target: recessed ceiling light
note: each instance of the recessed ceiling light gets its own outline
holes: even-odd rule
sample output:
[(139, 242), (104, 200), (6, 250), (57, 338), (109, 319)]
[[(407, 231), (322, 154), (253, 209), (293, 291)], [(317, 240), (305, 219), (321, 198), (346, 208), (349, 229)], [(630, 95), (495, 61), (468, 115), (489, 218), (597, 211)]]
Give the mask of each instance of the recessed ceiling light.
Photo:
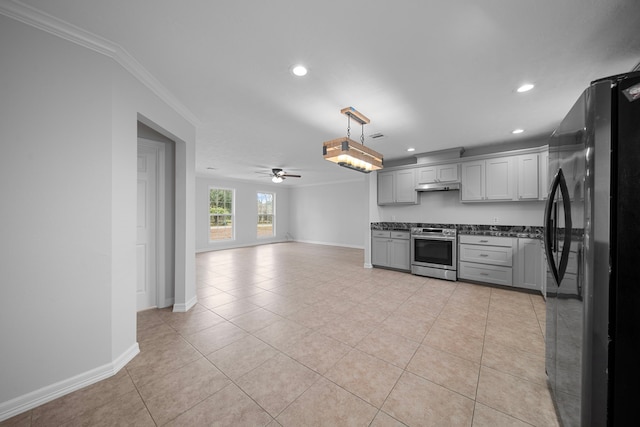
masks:
[(301, 77), (306, 75), (308, 71), (307, 68), (302, 65), (297, 65), (292, 68), (292, 73), (297, 76)]
[(534, 88), (534, 85), (529, 83), (525, 83), (518, 88), (517, 91), (518, 92), (520, 93), (529, 91)]
[(407, 148), (408, 153), (409, 152), (411, 152), (415, 151), (415, 148), (411, 147), (409, 148)]
[(513, 134), (519, 134), (524, 132), (524, 130), (522, 129), (516, 129), (511, 132)]

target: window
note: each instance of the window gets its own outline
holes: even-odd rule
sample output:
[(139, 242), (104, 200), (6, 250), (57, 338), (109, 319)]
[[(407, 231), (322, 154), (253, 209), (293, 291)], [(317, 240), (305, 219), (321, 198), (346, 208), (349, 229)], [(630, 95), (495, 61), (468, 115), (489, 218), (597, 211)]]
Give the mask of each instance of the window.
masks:
[(210, 232), (209, 241), (230, 240), (234, 238), (233, 227), (233, 208), (234, 190), (214, 188), (210, 188)]
[(257, 222), (257, 238), (266, 237), (271, 237), (275, 235), (274, 221), (275, 215), (275, 194), (271, 193), (263, 193), (257, 192), (257, 211), (258, 215)]

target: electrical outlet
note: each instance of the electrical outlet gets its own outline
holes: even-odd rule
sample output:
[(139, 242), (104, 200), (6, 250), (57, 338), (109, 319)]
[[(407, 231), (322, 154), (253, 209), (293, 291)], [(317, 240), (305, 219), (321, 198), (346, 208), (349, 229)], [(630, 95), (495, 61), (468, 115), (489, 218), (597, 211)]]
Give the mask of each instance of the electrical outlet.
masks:
[(392, 214), (391, 219), (394, 223), (396, 221), (396, 217), (397, 216), (393, 215)]
[(496, 224), (500, 221), (499, 220), (498, 217), (493, 217), (493, 223)]

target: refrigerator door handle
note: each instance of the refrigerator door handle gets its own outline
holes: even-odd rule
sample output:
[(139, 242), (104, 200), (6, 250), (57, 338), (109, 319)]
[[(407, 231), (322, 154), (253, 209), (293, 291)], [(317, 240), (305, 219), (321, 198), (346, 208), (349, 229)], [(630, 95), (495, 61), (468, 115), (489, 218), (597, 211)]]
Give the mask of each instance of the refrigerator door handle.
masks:
[(556, 225), (552, 219), (552, 216), (555, 210), (555, 196), (559, 185), (561, 169), (555, 176), (552, 183), (545, 207), (544, 222), (544, 246), (546, 255), (547, 263), (558, 286), (559, 286), (559, 281), (558, 270), (553, 255), (554, 250), (553, 245), (555, 237), (555, 229)]
[(567, 268), (569, 256), (571, 248), (572, 232), (571, 207), (571, 202), (569, 193), (564, 175), (560, 168), (557, 175), (558, 176), (559, 186), (562, 197), (564, 216), (564, 237), (563, 244), (558, 271), (558, 286), (562, 280)]
[(577, 255), (577, 289), (578, 297), (582, 298), (583, 287), (582, 278), (582, 262), (583, 248), (581, 244), (580, 244), (578, 248)]

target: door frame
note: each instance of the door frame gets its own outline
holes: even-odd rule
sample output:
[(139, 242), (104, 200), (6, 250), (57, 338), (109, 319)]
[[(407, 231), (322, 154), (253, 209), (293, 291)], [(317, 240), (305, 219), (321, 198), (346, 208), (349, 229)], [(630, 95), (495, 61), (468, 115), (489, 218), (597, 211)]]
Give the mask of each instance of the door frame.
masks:
[(166, 143), (138, 137), (137, 142), (138, 146), (143, 146), (153, 149), (156, 153), (156, 202), (154, 207), (156, 224), (155, 235), (155, 252), (153, 255), (155, 258), (155, 274), (156, 278), (155, 291), (155, 307), (161, 308), (165, 306), (166, 298), (166, 276), (164, 267), (167, 260), (166, 253), (166, 193), (167, 189), (166, 182)]

